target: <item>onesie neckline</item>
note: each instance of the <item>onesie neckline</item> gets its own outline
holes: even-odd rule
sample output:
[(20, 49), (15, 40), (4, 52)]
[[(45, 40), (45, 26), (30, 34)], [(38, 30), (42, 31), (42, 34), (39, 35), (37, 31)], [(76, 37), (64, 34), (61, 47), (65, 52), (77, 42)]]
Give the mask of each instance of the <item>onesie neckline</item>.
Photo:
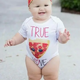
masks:
[(48, 23), (51, 18), (51, 15), (50, 18), (46, 21), (42, 23), (38, 23), (33, 20), (33, 16), (31, 19), (33, 23), (39, 25), (43, 25), (47, 23), (47, 21)]

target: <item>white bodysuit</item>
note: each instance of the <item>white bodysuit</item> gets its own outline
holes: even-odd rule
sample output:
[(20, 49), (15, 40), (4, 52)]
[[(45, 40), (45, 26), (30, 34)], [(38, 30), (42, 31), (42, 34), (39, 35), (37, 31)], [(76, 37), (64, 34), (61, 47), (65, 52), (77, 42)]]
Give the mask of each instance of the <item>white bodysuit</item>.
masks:
[(33, 17), (28, 18), (24, 21), (20, 30), (19, 31), (20, 34), (25, 38), (27, 38), (26, 43), (27, 52), (27, 56), (33, 60), (40, 68), (43, 68), (51, 59), (57, 55), (59, 55), (58, 50), (58, 41), (59, 31), (63, 32), (64, 30), (64, 26), (61, 20), (58, 18), (54, 16), (50, 16), (50, 19), (49, 20), (45, 22), (40, 24), (41, 23), (37, 23), (33, 21)]

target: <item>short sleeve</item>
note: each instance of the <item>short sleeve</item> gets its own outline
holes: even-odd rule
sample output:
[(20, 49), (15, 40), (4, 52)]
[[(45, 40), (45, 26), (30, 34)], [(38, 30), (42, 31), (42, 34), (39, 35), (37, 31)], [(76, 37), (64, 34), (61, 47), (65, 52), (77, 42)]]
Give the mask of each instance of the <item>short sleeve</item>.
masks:
[(26, 27), (23, 23), (19, 31), (18, 32), (25, 38), (27, 38), (27, 32)]
[(63, 33), (65, 28), (63, 23), (58, 17), (57, 28), (57, 40), (59, 36), (59, 32)]

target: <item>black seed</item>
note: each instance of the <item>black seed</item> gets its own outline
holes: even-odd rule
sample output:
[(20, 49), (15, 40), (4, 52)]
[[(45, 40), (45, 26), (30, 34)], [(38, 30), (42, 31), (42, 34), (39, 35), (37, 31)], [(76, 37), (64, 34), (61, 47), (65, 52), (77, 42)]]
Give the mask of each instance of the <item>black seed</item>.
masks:
[(33, 48), (30, 49), (33, 51), (35, 51), (35, 49)]
[(42, 52), (44, 50), (40, 49), (39, 48), (39, 52)]

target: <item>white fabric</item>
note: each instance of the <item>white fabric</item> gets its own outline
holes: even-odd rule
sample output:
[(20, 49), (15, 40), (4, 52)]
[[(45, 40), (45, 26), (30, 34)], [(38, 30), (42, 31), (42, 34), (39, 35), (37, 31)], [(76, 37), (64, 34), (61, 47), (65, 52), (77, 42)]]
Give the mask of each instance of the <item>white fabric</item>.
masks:
[[(59, 31), (63, 32), (64, 30), (64, 26), (62, 21), (58, 18), (54, 16), (51, 16), (49, 20), (44, 23), (37, 23), (33, 21), (32, 17), (26, 19), (22, 25), (21, 30), (20, 28), (19, 33), (25, 38), (27, 38), (26, 43), (27, 52), (27, 56), (31, 58), (40, 68), (43, 68), (47, 63), (47, 62), (51, 60), (54, 56), (59, 55), (58, 50), (58, 43)], [(30, 42), (33, 44), (35, 42), (39, 44), (37, 45), (33, 45), (29, 46)], [(43, 46), (41, 45), (45, 44), (46, 42), (48, 45), (47, 47), (46, 45), (44, 49)], [(42, 55), (40, 55), (40, 52), (43, 52), (44, 50), (44, 54)], [(37, 54), (39, 55), (37, 59), (37, 56), (36, 58)], [(42, 48), (40, 48), (41, 46), (42, 46)], [(35, 54), (36, 56), (34, 56)], [(40, 56), (42, 57), (39, 57)]]

